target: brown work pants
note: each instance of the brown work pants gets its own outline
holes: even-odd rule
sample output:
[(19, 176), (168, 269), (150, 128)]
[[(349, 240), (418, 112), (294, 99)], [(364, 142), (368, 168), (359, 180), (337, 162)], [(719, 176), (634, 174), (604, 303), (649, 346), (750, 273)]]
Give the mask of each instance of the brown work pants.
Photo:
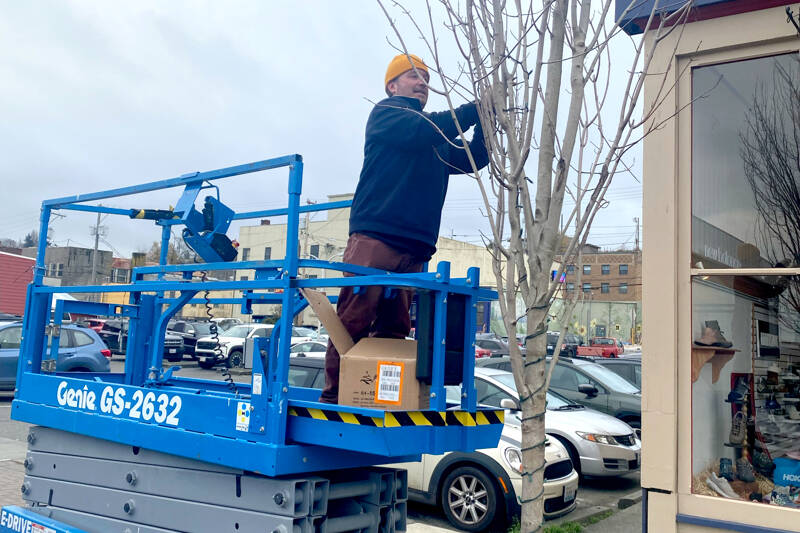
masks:
[[(355, 343), (366, 336), (396, 338), (404, 338), (410, 333), (410, 319), (409, 312), (413, 294), (412, 290), (394, 290), (392, 297), (384, 298), (385, 287), (377, 286), (365, 287), (355, 293), (353, 287), (345, 287), (341, 289), (337, 305), (337, 314)], [(421, 272), (423, 263), (410, 254), (398, 251), (379, 240), (355, 232), (349, 237), (342, 262), (400, 273)], [(340, 356), (330, 340), (325, 357), (326, 382), (319, 401), (334, 404), (338, 403)]]

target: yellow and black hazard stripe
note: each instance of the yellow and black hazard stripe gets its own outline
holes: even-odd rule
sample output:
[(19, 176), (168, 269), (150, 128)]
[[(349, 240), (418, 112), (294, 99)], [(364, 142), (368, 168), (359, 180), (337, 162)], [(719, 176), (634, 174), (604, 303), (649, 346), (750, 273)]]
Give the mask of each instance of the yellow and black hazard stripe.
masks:
[(482, 410), (472, 413), (465, 411), (447, 411), (443, 412), (429, 411), (386, 411), (383, 418), (365, 416), (348, 412), (323, 409), (296, 407), (291, 407), (288, 415), (327, 421), (338, 422), (375, 427), (435, 426), (479, 426), (504, 423), (504, 410)]
[(342, 422), (351, 424), (375, 427), (384, 427), (384, 421), (382, 418), (370, 417), (352, 413), (325, 409), (321, 409), (298, 407), (291, 407), (289, 410), (289, 416), (295, 416), (335, 422)]

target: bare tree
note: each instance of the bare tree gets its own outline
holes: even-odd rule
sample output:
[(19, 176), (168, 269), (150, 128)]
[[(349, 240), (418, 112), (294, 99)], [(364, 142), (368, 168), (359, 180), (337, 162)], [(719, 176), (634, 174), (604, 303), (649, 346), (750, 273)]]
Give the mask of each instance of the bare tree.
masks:
[[(627, 39), (612, 16), (614, 0), (482, 0), (429, 0), (422, 9), (414, 2), (414, 12), (395, 0), (377, 0), (394, 30), (398, 49), (408, 54), (407, 36), (401, 32), (392, 15), (400, 15), (414, 30), (427, 49), (423, 51), (436, 74), (430, 90), (444, 96), (452, 111), (454, 98), (479, 102), (480, 117), (490, 157), (488, 169), (480, 174), (473, 165), (473, 176), (482, 197), (490, 231), (484, 240), (492, 256), (502, 318), (507, 332), (512, 336), (524, 318), (526, 354), (524, 358), (515, 342), (510, 343), (511, 361), (521, 405), (523, 481), (521, 531), (528, 532), (541, 529), (545, 437), (544, 420), (547, 386), (558, 356), (558, 349), (548, 366), (546, 359), (546, 325), (559, 284), (550, 280), (555, 255), (563, 256), (555, 279), (559, 279), (566, 265), (578, 259), (596, 214), (608, 204), (604, 197), (616, 173), (628, 170), (624, 155), (646, 135), (664, 123), (655, 120), (655, 111), (674, 87), (669, 81), (682, 73), (650, 72), (655, 50), (671, 41), (673, 55), (691, 2), (670, 13), (660, 13), (657, 0), (644, 27), (650, 29), (647, 51), (643, 39), (630, 39), (630, 58), (612, 57), (610, 44), (615, 37)], [(662, 79), (646, 110), (639, 107), (646, 76)], [(443, 43), (453, 44), (461, 55), (460, 65), (447, 70)], [(564, 227), (571, 228), (572, 236), (562, 233), (561, 218), (566, 199), (576, 206), (566, 213)], [(612, 81), (623, 81), (622, 89), (612, 91)], [(524, 304), (523, 314), (517, 314), (518, 297)], [(460, 128), (461, 141), (467, 143)]]
[[(167, 262), (170, 264), (182, 264), (194, 262), (194, 253), (182, 239), (172, 239), (169, 244), (169, 248), (167, 254)], [(160, 258), (161, 248), (161, 241), (154, 241), (148, 250), (141, 250), (146, 252), (146, 260), (152, 262), (158, 262)]]
[[(800, 267), (800, 106), (800, 87), (797, 83), (798, 69), (794, 62), (790, 62), (788, 68), (776, 60), (772, 80), (757, 89), (747, 113), (745, 127), (740, 135), (741, 145), (740, 151), (744, 165), (745, 177), (754, 195), (754, 203), (757, 215), (756, 228), (759, 239), (759, 246), (771, 266)], [(781, 280), (778, 287), (785, 289), (780, 296), (781, 302), (790, 313), (781, 314), (783, 323), (800, 333), (800, 285), (796, 276), (790, 280)]]

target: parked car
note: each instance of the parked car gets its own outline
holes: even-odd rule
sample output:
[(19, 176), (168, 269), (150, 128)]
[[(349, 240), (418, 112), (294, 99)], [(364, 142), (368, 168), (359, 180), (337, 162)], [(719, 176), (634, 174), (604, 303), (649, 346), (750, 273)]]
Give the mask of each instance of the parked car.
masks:
[(492, 357), (492, 353), (489, 349), (476, 346), (475, 349), (475, 358), (478, 359), (487, 358)]
[[(578, 347), (583, 345), (583, 340), (580, 336), (566, 331), (562, 340), (562, 344), (560, 352), (559, 352), (561, 356), (576, 356), (578, 353)], [(557, 341), (558, 343), (559, 332), (547, 331), (547, 346), (546, 351), (547, 355), (553, 355)]]
[(325, 343), (317, 341), (308, 341), (304, 342), (298, 343), (291, 347), (290, 352), (293, 356), (304, 357), (324, 357), (328, 345)]
[[(107, 319), (103, 324), (102, 329), (97, 333), (103, 341), (113, 353), (125, 353), (128, 339), (127, 328), (127, 322), (119, 319)], [(180, 336), (170, 333), (165, 333), (163, 355), (164, 359), (173, 362), (181, 361), (185, 350), (183, 340)]]
[(170, 321), (168, 325), (167, 330), (170, 334), (181, 337), (184, 345), (184, 353), (194, 359), (198, 359), (195, 353), (196, 343), (199, 338), (211, 335), (211, 329), (212, 323), (207, 321)]
[[(550, 390), (547, 394), (547, 409), (545, 417), (545, 432), (558, 440), (565, 446), (576, 469), (580, 474), (594, 476), (617, 476), (639, 470), (641, 463), (641, 444), (634, 431), (628, 424), (611, 416), (572, 402)], [(476, 368), (475, 381), (479, 403), (503, 408), (511, 402), (514, 413), (519, 413), (520, 406), (513, 375), (509, 372), (492, 368)]]
[(324, 358), (313, 358), (303, 357), (292, 355), (290, 359), (289, 373), (288, 377), (289, 385), (295, 387), (301, 387), (318, 389), (322, 389), (325, 384)]
[[(504, 425), (500, 441), (496, 447), (467, 452), (452, 452), (441, 455), (423, 455), (421, 461), (391, 465), (408, 470), (409, 499), (439, 506), (450, 523), (460, 530), (469, 531), (482, 531), (494, 525), (506, 529), (513, 520), (519, 516), (522, 492), (521, 427), (516, 421)], [(565, 448), (557, 439), (547, 438), (545, 444), (545, 456), (543, 512), (545, 518), (553, 518), (567, 514), (576, 508), (579, 477)], [(460, 387), (454, 393), (456, 399), (460, 397)]]
[[(218, 333), (218, 342), (210, 335), (198, 339), (195, 350), (199, 365), (203, 368), (210, 368), (217, 364), (225, 364), (228, 368), (240, 366), (244, 363), (244, 347), (245, 339), (255, 337), (269, 337), (274, 328), (274, 324), (266, 324), (254, 323), (252, 324), (238, 324), (224, 331)], [(292, 345), (302, 342), (307, 342), (313, 340), (309, 337), (300, 335), (304, 331), (294, 326), (291, 341)]]
[(492, 334), (476, 334), (475, 346), (482, 349), (489, 350), (491, 357), (498, 357), (506, 355), (509, 355), (509, 345), (504, 341)]
[(242, 320), (237, 318), (223, 317), (216, 317), (211, 319), (211, 321), (216, 322), (220, 330), (226, 330), (236, 325), (243, 324)]
[(96, 332), (100, 332), (103, 328), (103, 326), (107, 320), (103, 319), (94, 318), (90, 318), (85, 320), (81, 321), (81, 325), (90, 328)]
[(320, 342), (324, 342), (327, 343), (329, 339), (329, 335), (327, 330), (324, 326), (320, 326), (316, 331), (316, 336), (315, 334), (314, 339)]
[[(110, 368), (109, 360), (112, 354), (94, 330), (73, 325), (62, 325), (55, 370), (59, 372), (109, 372)], [(22, 322), (17, 322), (0, 325), (0, 390), (11, 390), (15, 389), (17, 369), (22, 339)]]
[(596, 358), (595, 362), (616, 373), (630, 382), (641, 391), (641, 354), (636, 354), (623, 358)]
[[(590, 355), (598, 355), (604, 357), (617, 357), (624, 352), (624, 348), (618, 346), (616, 339), (609, 337), (596, 337), (589, 340), (588, 348), (599, 348), (599, 353), (595, 354), (593, 353)], [(578, 355), (584, 355), (583, 351), (579, 348)], [(584, 354), (589, 355), (588, 351)]]
[[(586, 358), (576, 358), (560, 357), (551, 377), (550, 390), (556, 392), (571, 402), (578, 403), (610, 415), (623, 421), (638, 431), (641, 427), (641, 390), (634, 385), (610, 370)], [(476, 361), (476, 366), (495, 368), (511, 372), (511, 365), (509, 357), (503, 357)]]
[[(408, 470), (409, 499), (440, 506), (448, 520), (459, 529), (469, 531), (481, 531), (493, 524), (506, 524), (519, 515), (521, 492), (521, 431), (518, 418), (505, 425), (498, 447), (468, 453), (454, 452), (443, 455), (423, 455), (421, 461), (391, 465)], [(548, 438), (545, 447), (544, 496), (544, 517), (553, 518), (571, 512), (577, 505), (578, 475), (574, 468), (568, 452), (558, 439)], [(324, 385), (324, 359), (291, 357), (290, 361), (289, 382), (291, 386), (321, 389)], [(454, 405), (460, 402), (460, 387), (447, 387), (448, 403)]]

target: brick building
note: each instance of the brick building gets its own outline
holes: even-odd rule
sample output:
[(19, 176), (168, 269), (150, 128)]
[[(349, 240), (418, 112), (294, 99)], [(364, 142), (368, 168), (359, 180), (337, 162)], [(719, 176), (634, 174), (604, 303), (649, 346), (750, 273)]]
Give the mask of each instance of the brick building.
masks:
[(33, 268), (35, 263), (33, 259), (21, 255), (4, 252), (0, 252), (0, 312), (21, 316), (24, 312), (27, 286), (33, 280)]
[[(619, 251), (611, 252), (601, 252), (597, 248), (588, 244), (581, 256), (580, 264), (571, 263), (566, 265), (563, 287), (567, 297), (575, 291), (581, 291), (591, 296), (592, 300), (598, 302), (637, 302), (641, 300), (641, 274), (642, 254), (640, 250)], [(580, 268), (580, 282), (577, 280)], [(562, 258), (556, 257), (557, 263)]]

